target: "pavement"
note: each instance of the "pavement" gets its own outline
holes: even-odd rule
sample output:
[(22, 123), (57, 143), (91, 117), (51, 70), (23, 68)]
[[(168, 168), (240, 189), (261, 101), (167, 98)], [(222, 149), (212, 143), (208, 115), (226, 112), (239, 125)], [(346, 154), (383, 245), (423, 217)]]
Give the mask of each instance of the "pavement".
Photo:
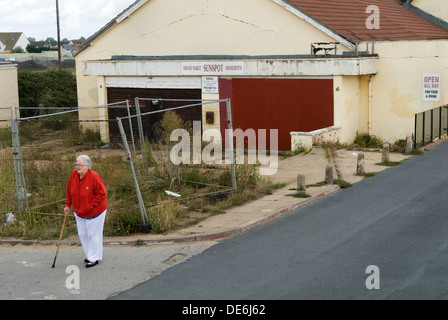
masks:
[[(271, 194), (237, 207), (227, 209), (225, 213), (212, 216), (194, 225), (164, 234), (139, 234), (126, 237), (120, 237), (104, 238), (104, 246), (147, 244), (165, 244), (198, 241), (214, 241), (237, 235), (257, 226), (289, 213), (295, 209), (309, 204), (341, 190), (339, 185), (308, 186), (325, 181), (325, 171), (328, 164), (333, 165), (333, 174), (335, 179), (340, 179), (353, 184), (367, 178), (356, 175), (357, 155), (360, 151), (365, 153), (365, 166), (366, 172), (381, 172), (389, 167), (377, 164), (382, 161), (382, 152), (378, 149), (360, 150), (362, 151), (342, 149), (327, 153), (324, 148), (316, 146), (308, 153), (284, 158), (279, 157), (279, 165), (276, 174), (269, 177), (273, 183), (285, 183), (284, 187), (273, 190)], [(300, 174), (305, 176), (307, 198), (298, 198), (291, 196), (296, 193), (297, 183), (297, 176)], [(390, 161), (401, 161), (411, 157), (405, 154), (390, 152)], [(63, 243), (72, 245), (80, 242), (76, 235), (62, 241)], [(31, 241), (22, 241), (15, 239), (0, 239), (0, 243), (28, 243)], [(41, 241), (37, 243), (45, 244), (58, 243), (54, 241)]]
[[(291, 196), (296, 193), (298, 174), (304, 175), (306, 185), (311, 185), (324, 181), (326, 168), (329, 163), (333, 166), (334, 178), (343, 180), (353, 184), (365, 178), (356, 174), (357, 160), (357, 152), (365, 152), (365, 166), (366, 172), (379, 172), (389, 167), (378, 165), (382, 160), (382, 152), (378, 149), (365, 150), (361, 151), (342, 149), (327, 154), (324, 148), (315, 146), (308, 154), (302, 154), (282, 159), (279, 156), (279, 166), (276, 174), (270, 177), (273, 183), (285, 183), (284, 187), (273, 190), (271, 194), (237, 207), (227, 209), (225, 213), (212, 216), (194, 225), (164, 234), (140, 234), (127, 237), (105, 238), (104, 245), (133, 245), (137, 243), (156, 244), (166, 244), (180, 242), (205, 241), (218, 240), (243, 233), (250, 229), (286, 214), (295, 209), (309, 204), (342, 189), (336, 184), (317, 187), (307, 187), (306, 192), (309, 198), (298, 198)], [(400, 153), (390, 153), (390, 161), (401, 161), (411, 157)]]

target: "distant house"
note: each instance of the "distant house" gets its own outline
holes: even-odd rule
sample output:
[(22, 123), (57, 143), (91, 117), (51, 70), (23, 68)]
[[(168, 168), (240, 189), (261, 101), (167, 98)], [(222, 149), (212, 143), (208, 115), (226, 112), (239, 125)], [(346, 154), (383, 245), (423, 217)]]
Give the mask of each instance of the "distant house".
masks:
[(8, 33), (4, 32), (0, 32), (0, 53), (9, 53), (13, 50), (19, 47), (21, 47), (26, 52), (26, 48), (30, 43), (24, 33), (20, 32), (14, 32)]
[(31, 45), (33, 45), (37, 47), (44, 47), (50, 49), (51, 49), (51, 44), (49, 42), (43, 41), (33, 41), (32, 40)]
[(79, 51), (80, 47), (87, 41), (83, 40), (71, 40), (68, 45), (63, 45), (63, 47), (65, 50), (74, 54)]
[(70, 44), (75, 46), (76, 51), (78, 51), (81, 46), (87, 41), (85, 40), (73, 40), (69, 42), (71, 43)]

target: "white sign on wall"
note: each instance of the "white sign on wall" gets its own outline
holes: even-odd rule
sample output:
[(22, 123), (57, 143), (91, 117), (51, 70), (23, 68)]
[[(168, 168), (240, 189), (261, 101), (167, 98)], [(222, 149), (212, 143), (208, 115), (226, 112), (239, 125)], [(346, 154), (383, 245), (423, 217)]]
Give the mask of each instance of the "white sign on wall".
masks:
[(212, 76), (210, 77), (202, 77), (202, 93), (213, 94), (218, 94), (219, 92), (218, 81), (218, 77), (214, 77)]
[(244, 62), (233, 62), (229, 61), (221, 62), (182, 62), (182, 75), (202, 75), (204, 76), (209, 75), (242, 75), (244, 72)]
[(440, 74), (424, 74), (423, 77), (423, 101), (440, 101), (440, 97), (441, 79)]

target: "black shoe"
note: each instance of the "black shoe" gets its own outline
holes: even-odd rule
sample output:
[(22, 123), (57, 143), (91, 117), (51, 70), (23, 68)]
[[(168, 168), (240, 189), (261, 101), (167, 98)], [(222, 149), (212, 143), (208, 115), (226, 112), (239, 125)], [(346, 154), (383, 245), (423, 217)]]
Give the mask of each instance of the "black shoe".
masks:
[(85, 259), (84, 260), (85, 263), (89, 263), (90, 262), (87, 258)]
[(85, 267), (88, 268), (94, 267), (94, 266), (98, 265), (99, 261), (98, 263), (98, 260), (94, 262), (91, 262), (87, 263)]

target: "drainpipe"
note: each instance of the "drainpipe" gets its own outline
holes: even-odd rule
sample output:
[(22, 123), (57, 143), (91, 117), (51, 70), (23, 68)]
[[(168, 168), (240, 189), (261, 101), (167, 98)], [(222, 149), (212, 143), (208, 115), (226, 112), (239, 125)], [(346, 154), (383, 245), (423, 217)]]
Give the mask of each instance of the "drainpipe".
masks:
[(369, 76), (369, 90), (368, 88), (369, 93), (367, 94), (369, 94), (368, 111), (369, 112), (368, 127), (369, 136), (373, 135), (372, 134), (372, 83), (371, 85), (372, 80), (372, 76)]

